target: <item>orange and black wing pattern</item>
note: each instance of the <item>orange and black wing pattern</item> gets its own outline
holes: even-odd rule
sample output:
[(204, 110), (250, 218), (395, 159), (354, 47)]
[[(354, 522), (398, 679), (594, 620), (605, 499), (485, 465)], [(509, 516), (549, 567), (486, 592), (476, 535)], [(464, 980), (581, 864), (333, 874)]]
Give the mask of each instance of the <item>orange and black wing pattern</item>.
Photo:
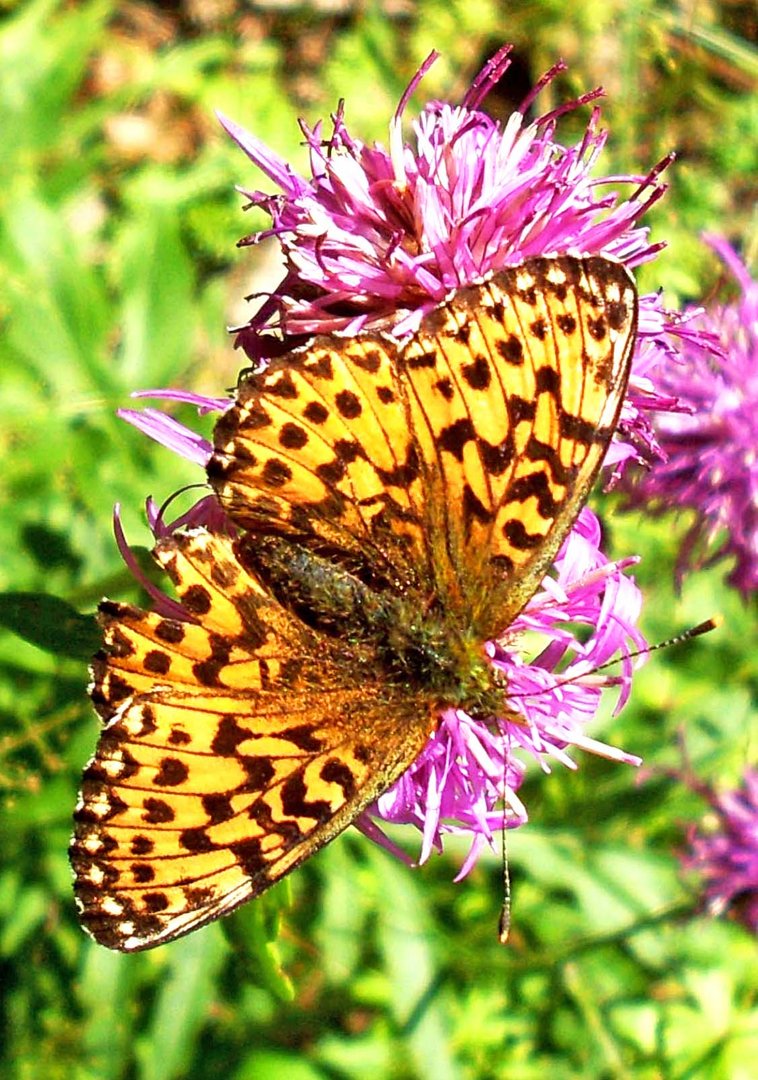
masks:
[(418, 754), (434, 727), (425, 702), (394, 694), (390, 687), (364, 674), (359, 682), (337, 646), (321, 640), (262, 592), (230, 539), (200, 531), (160, 542), (155, 555), (173, 579), (189, 620), (181, 621), (109, 601), (100, 606), (106, 645), (95, 661), (92, 697), (105, 725), (94, 757), (85, 770), (71, 851), (77, 903), (83, 925), (99, 943), (123, 951), (134, 951), (166, 942), (223, 915), (273, 883), (344, 828), (399, 775)]
[(585, 499), (610, 441), (625, 392), (636, 328), (637, 308), (634, 282), (623, 265), (602, 257), (535, 258), (461, 291), (423, 319), (419, 330), (403, 346), (378, 333), (349, 339), (321, 338), (242, 382), (236, 403), (217, 425), (209, 476), (232, 520), (243, 528), (289, 535), (303, 543), (349, 550), (413, 587), (429, 588), (488, 635), (512, 620), (537, 587)]

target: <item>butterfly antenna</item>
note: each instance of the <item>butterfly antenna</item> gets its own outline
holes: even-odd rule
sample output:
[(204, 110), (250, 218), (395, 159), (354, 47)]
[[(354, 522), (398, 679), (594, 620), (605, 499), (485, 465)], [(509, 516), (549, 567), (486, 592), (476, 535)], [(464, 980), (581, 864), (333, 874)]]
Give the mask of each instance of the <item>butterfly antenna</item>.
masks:
[[(641, 656), (646, 656), (654, 651), (678, 645), (707, 633), (721, 626), (724, 622), (722, 615), (716, 615), (695, 626), (687, 629), (676, 635), (651, 645), (627, 653), (622, 657), (615, 657), (588, 671), (584, 671), (556, 682), (549, 690), (550, 692), (605, 670), (626, 660), (631, 660)], [(510, 694), (512, 698), (522, 697), (531, 698), (537, 693), (542, 693), (547, 691), (532, 691)]]
[[(508, 851), (507, 806), (505, 796), (510, 746), (510, 731), (505, 734), (506, 748), (503, 766), (503, 787), (504, 799), (501, 844), (503, 899), (498, 925), (498, 940), (503, 945), (508, 945), (511, 927), (512, 903), (511, 880)], [(723, 616), (716, 615), (676, 635), (647, 647), (630, 652), (623, 659), (629, 660), (661, 649), (680, 644), (716, 629), (723, 624)], [(592, 673), (600, 672), (620, 662), (620, 657), (608, 661), (594, 669)], [(586, 676), (587, 672), (558, 682), (555, 687), (566, 685)]]
[[(647, 655), (658, 650), (678, 645), (712, 631), (722, 625), (724, 621), (722, 615), (716, 615), (669, 638), (626, 654), (621, 658), (612, 659), (600, 665), (594, 669), (593, 673), (602, 671), (615, 664), (619, 663), (621, 659), (628, 660)], [(567, 682), (574, 681), (570, 678)]]
[(498, 929), (498, 939), (501, 945), (508, 945), (511, 925), (511, 911), (512, 905), (511, 882), (508, 851), (507, 804), (505, 796), (507, 780), (507, 770), (510, 752), (510, 731), (506, 730), (505, 740), (506, 748), (503, 765), (503, 824), (501, 836), (502, 879), (503, 887), (503, 901), (499, 918)]
[(164, 523), (166, 513), (170, 505), (180, 496), (189, 490), (198, 489), (203, 489), (207, 490), (209, 486), (207, 483), (199, 483), (194, 483), (188, 484), (177, 490), (167, 497), (161, 505), (157, 513), (156, 523)]
[(207, 483), (198, 482), (187, 484), (173, 492), (164, 500), (159, 509), (157, 518), (162, 519), (172, 502), (187, 491), (195, 489), (206, 489), (210, 486)]

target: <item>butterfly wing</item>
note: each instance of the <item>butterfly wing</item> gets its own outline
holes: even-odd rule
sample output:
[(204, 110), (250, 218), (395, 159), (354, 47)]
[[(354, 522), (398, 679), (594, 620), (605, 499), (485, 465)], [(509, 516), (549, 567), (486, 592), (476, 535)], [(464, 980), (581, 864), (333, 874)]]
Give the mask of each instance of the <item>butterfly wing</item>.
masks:
[(443, 604), (487, 637), (509, 623), (535, 590), (582, 506), (610, 441), (626, 387), (636, 327), (636, 291), (623, 265), (604, 258), (534, 258), (457, 294), (422, 320), (419, 331), (401, 347), (378, 333), (347, 339), (322, 336), (302, 351), (282, 358), (241, 385), (236, 403), (218, 423), (209, 475), (233, 521), (246, 529), (289, 535), (298, 543), (348, 552)]
[(71, 851), (76, 896), (83, 924), (99, 943), (124, 951), (137, 951), (178, 937), (227, 912), (261, 892), (347, 826), (419, 753), (434, 726), (428, 704), (374, 681), (365, 663), (358, 677), (350, 665), (362, 657), (311, 632), (262, 591), (231, 539), (199, 531), (160, 542), (155, 555), (172, 577), (191, 621), (182, 622), (122, 604), (102, 604), (106, 646), (94, 663), (92, 697), (105, 723), (95, 755), (85, 770)]
[(448, 303), (430, 315), (402, 354), (409, 392), (412, 427), (422, 455), (443, 492), (441, 518), (454, 572), (469, 600), (467, 615), (486, 639), (508, 626), (537, 588), (588, 495), (616, 425), (627, 384), (637, 325), (637, 304), (635, 283), (623, 265), (603, 257), (536, 258), (494, 276), (480, 286), (459, 291)]
[(307, 348), (274, 361), (266, 371), (241, 382), (235, 404), (218, 422), (214, 433), (215, 453), (208, 466), (208, 474), (233, 522), (255, 534), (284, 536), (303, 546), (345, 553), (379, 573), (414, 585), (430, 577), (434, 556), (424, 518), (427, 499), (418, 448), (409, 425), (408, 403), (396, 345), (382, 335), (370, 334), (351, 339), (319, 337)]

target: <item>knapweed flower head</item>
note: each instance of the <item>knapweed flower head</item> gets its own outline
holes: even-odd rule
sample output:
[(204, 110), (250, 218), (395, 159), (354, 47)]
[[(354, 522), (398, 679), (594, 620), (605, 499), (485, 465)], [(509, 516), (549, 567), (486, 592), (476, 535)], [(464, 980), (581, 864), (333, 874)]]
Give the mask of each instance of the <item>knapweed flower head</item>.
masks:
[(717, 794), (701, 785), (696, 788), (710, 801), (712, 812), (700, 827), (692, 826), (688, 836), (688, 849), (682, 856), (682, 865), (699, 879), (706, 908), (713, 915), (728, 914), (743, 924), (754, 933), (758, 933), (758, 770), (746, 769), (740, 788), (723, 794)]
[[(354, 336), (371, 327), (403, 340), (450, 291), (530, 256), (574, 252), (609, 255), (634, 267), (656, 254), (637, 219), (663, 192), (658, 167), (643, 177), (593, 177), (605, 139), (594, 109), (584, 139), (568, 149), (554, 141), (556, 122), (562, 112), (598, 97), (598, 91), (527, 124), (526, 114), (539, 90), (561, 69), (552, 69), (506, 125), (498, 124), (479, 109), (482, 98), (509, 64), (507, 48), (496, 55), (476, 80), (460, 106), (434, 102), (416, 120), (414, 148), (403, 142), (401, 121), (410, 96), (434, 57), (427, 61), (403, 97), (390, 127), (389, 149), (366, 146), (347, 132), (342, 108), (333, 118), (333, 134), (324, 142), (320, 126), (303, 128), (310, 152), (311, 176), (305, 179), (255, 139), (225, 119), (225, 127), (280, 191), (274, 195), (247, 191), (250, 201), (270, 212), (273, 226), (262, 235), (276, 236), (286, 256), (287, 275), (239, 335), (239, 342), (257, 363), (320, 332)], [(517, 794), (530, 758), (548, 773), (555, 762), (573, 769), (572, 747), (637, 765), (638, 758), (591, 739), (584, 731), (597, 712), (604, 687), (619, 687), (618, 709), (627, 699), (634, 665), (630, 653), (645, 646), (636, 626), (642, 600), (628, 569), (635, 559), (613, 564), (602, 554), (598, 518), (585, 509), (538, 593), (500, 637), (482, 644), (506, 687), (504, 714), (484, 721), (460, 709), (444, 709), (433, 736), (413, 766), (356, 823), (361, 830), (396, 851), (381, 829), (383, 823), (414, 824), (422, 834), (420, 861), (441, 848), (446, 833), (468, 836), (471, 848), (458, 876), (466, 874), (497, 830), (525, 822), (527, 813)], [(673, 322), (656, 297), (643, 303), (640, 321), (641, 394), (660, 405), (650, 373), (669, 353)], [(121, 415), (150, 436), (198, 464), (205, 465), (213, 452), (208, 442), (153, 408), (143, 412), (124, 410)], [(151, 502), (147, 515), (156, 537), (188, 523), (224, 530), (217, 503), (200, 503), (172, 524)], [(623, 420), (630, 441), (615, 452), (614, 462), (653, 445), (650, 426), (633, 403), (626, 402)], [(196, 398), (200, 411), (227, 408), (227, 399)], [(631, 197), (621, 202), (609, 187), (631, 184)], [(167, 391), (152, 396), (193, 402), (185, 391)], [(614, 676), (598, 672), (598, 668), (617, 657), (620, 664)]]
[[(574, 253), (610, 256), (633, 269), (653, 259), (663, 245), (652, 242), (639, 220), (667, 190), (660, 178), (672, 157), (665, 158), (644, 175), (599, 175), (597, 169), (609, 133), (600, 128), (600, 109), (593, 104), (583, 138), (575, 145), (563, 146), (555, 136), (560, 117), (603, 96), (598, 88), (530, 121), (526, 120), (540, 93), (566, 65), (559, 63), (547, 72), (505, 124), (493, 119), (480, 108), (487, 94), (509, 67), (511, 47), (506, 45), (484, 67), (458, 106), (436, 100), (427, 105), (412, 124), (413, 141), (404, 142), (403, 125), (408, 101), (437, 56), (432, 53), (411, 82), (391, 120), (387, 147), (365, 144), (348, 132), (343, 106), (331, 117), (332, 133), (300, 124), (310, 155), (310, 176), (301, 176), (277, 154), (231, 120), (220, 118), (226, 129), (251, 160), (279, 190), (271, 194), (241, 187), (249, 202), (271, 215), (271, 227), (244, 239), (244, 245), (275, 237), (281, 247), (288, 272), (236, 338), (255, 363), (312, 334), (336, 332), (348, 335), (379, 326), (399, 338), (416, 328), (422, 316), (455, 289), (532, 256)], [(627, 459), (653, 456), (657, 450), (647, 412), (675, 407), (677, 402), (656, 392), (655, 375), (688, 331), (681, 317), (665, 309), (658, 294), (640, 297), (638, 341), (629, 392), (607, 463), (618, 466)]]
[[(722, 238), (710, 237), (709, 242), (728, 268), (740, 291), (735, 301), (711, 308), (700, 320), (700, 335), (684, 341), (680, 356), (659, 372), (658, 392), (671, 394), (687, 411), (660, 415), (655, 424), (656, 435), (664, 457), (627, 488), (631, 503), (657, 515), (672, 509), (690, 511), (694, 518), (681, 549), (677, 567), (679, 580), (688, 567), (698, 567), (723, 557), (734, 560), (728, 580), (747, 597), (758, 588), (758, 286), (732, 248)], [(703, 347), (703, 330), (718, 341), (719, 349)]]

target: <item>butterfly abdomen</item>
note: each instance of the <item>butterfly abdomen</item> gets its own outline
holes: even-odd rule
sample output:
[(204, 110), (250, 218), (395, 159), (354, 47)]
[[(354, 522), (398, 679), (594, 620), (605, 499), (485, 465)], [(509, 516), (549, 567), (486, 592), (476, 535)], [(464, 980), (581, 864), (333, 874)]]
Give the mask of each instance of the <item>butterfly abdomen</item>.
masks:
[(362, 566), (285, 537), (245, 537), (237, 544), (240, 560), (280, 602), (311, 629), (328, 636), (343, 654), (343, 661), (361, 668), (367, 663), (382, 672), (388, 686), (399, 686), (445, 705), (476, 701), (492, 689), (491, 667), (485, 659), (481, 641), (471, 634), (465, 619), (459, 627), (446, 606), (409, 588), (375, 575), (369, 581), (363, 580)]

